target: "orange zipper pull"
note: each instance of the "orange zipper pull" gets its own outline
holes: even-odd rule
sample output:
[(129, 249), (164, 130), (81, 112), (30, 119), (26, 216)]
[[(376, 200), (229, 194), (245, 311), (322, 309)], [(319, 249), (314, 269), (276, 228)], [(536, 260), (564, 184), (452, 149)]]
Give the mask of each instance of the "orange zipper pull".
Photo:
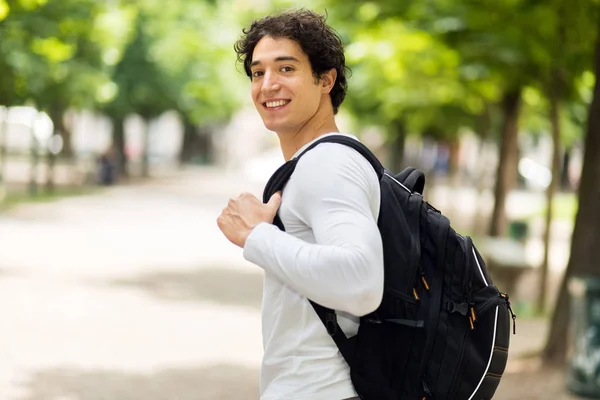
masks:
[(422, 268), (420, 264), (418, 267), (418, 272), (421, 278), (423, 284), (426, 290), (429, 291), (430, 289), (429, 285), (426, 279), (424, 270)]

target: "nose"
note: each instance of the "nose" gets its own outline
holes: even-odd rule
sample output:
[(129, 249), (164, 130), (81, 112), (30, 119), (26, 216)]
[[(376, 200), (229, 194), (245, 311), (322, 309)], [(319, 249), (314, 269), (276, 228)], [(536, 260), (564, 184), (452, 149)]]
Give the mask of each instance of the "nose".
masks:
[(270, 94), (279, 90), (281, 86), (277, 79), (277, 75), (270, 72), (266, 72), (263, 78), (261, 90), (263, 94)]

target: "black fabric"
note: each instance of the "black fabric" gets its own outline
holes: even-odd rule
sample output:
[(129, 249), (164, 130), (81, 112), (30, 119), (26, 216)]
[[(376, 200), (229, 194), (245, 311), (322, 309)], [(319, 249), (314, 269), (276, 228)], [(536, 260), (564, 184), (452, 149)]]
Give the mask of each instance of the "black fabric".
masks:
[[(337, 323), (334, 311), (310, 301), (313, 307), (350, 367), (352, 383), (362, 400), (413, 400), (417, 399), (458, 400), (486, 400), (492, 398), (504, 371), (508, 355), (511, 318), (515, 318), (510, 307), (509, 298), (495, 287), (487, 272), (484, 261), (469, 238), (456, 233), (445, 216), (422, 199), (426, 176), (412, 166), (395, 175), (384, 168), (366, 146), (347, 136), (333, 135), (320, 139), (307, 148), (300, 156), (285, 163), (270, 178), (262, 195), (266, 203), (274, 193), (284, 188), (301, 156), (323, 142), (344, 144), (358, 151), (371, 163), (380, 180), (381, 204), (378, 226), (382, 237), (384, 254), (384, 294), (380, 305), (374, 312), (361, 318), (357, 335), (348, 339)], [(273, 222), (281, 229), (286, 230), (278, 215)]]
[(413, 167), (408, 167), (395, 176), (396, 179), (413, 192), (422, 195), (424, 190), (425, 184), (425, 177), (424, 173), (420, 171)]

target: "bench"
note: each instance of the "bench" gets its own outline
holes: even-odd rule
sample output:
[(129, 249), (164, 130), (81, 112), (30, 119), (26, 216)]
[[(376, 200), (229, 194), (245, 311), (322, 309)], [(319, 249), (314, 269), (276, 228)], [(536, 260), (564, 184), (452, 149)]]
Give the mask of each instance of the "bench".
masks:
[(504, 237), (488, 237), (478, 241), (477, 247), (486, 263), (489, 272), (495, 284), (500, 290), (509, 294), (516, 293), (516, 284), (523, 274), (533, 269), (533, 266), (527, 260), (524, 242), (510, 238)]

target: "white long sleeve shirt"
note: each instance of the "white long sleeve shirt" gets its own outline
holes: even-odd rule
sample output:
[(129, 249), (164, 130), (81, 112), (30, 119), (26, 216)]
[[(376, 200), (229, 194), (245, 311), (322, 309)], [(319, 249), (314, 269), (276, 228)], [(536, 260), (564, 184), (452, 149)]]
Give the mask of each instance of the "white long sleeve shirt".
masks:
[[(307, 298), (337, 311), (339, 325), (348, 337), (355, 335), (358, 327), (358, 317), (375, 310), (380, 303), (383, 291), (383, 253), (381, 237), (377, 226), (380, 204), (380, 188), (377, 175), (368, 161), (356, 151), (345, 145), (324, 142), (302, 156), (283, 193), (279, 215), (287, 231), (280, 231), (275, 225), (264, 223), (258, 225), (248, 237), (244, 249), (244, 257), (265, 270), (262, 313), (262, 328), (264, 351), (260, 382), (261, 400), (340, 400), (356, 396), (350, 379), (348, 367)], [(299, 150), (294, 157), (304, 150), (312, 141)]]

